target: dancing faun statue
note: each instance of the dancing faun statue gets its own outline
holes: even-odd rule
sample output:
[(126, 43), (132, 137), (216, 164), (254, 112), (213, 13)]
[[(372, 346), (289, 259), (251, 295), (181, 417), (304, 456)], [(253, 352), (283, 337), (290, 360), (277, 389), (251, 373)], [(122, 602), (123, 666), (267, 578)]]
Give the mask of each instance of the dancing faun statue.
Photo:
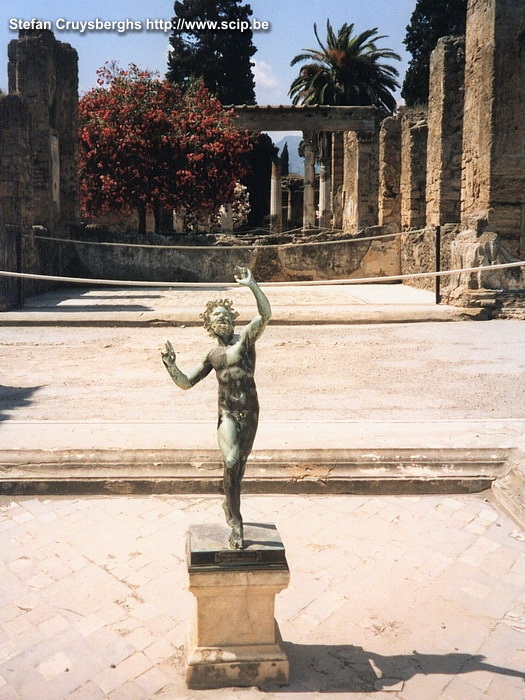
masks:
[(239, 333), (235, 333), (234, 322), (237, 315), (229, 298), (208, 302), (206, 309), (202, 315), (205, 328), (219, 342), (194, 369), (185, 375), (176, 364), (176, 356), (171, 344), (168, 340), (162, 358), (168, 372), (175, 383), (182, 389), (188, 389), (204, 378), (214, 369), (218, 380), (218, 442), (224, 465), (223, 481), (225, 497), (223, 505), (227, 522), (231, 529), (228, 546), (233, 549), (244, 548), (243, 533), (243, 524), (240, 508), (241, 482), (244, 474), (246, 462), (252, 448), (258, 424), (259, 405), (254, 377), (255, 363), (255, 343), (264, 331), (271, 316), (271, 309), (268, 300), (256, 282), (248, 268), (236, 267), (235, 281), (250, 288), (256, 299), (258, 314)]

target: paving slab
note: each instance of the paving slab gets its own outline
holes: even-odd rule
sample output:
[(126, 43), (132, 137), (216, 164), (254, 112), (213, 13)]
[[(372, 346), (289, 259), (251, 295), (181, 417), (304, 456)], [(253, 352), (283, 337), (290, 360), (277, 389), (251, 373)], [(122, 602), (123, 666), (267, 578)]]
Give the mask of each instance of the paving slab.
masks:
[(271, 691), (254, 688), (188, 691), (184, 681), (185, 640), (194, 601), (186, 586), (185, 537), (190, 525), (223, 522), (219, 496), (0, 497), (0, 697), (4, 700), (150, 699), (183, 700), (320, 698), (429, 699), (522, 700), (525, 693), (525, 534), (495, 508), (489, 492), (474, 495), (382, 497), (372, 496), (244, 496), (243, 511), (246, 522), (275, 523), (284, 543), (291, 574), (291, 585), (276, 598), (276, 613), (291, 666), (289, 686)]

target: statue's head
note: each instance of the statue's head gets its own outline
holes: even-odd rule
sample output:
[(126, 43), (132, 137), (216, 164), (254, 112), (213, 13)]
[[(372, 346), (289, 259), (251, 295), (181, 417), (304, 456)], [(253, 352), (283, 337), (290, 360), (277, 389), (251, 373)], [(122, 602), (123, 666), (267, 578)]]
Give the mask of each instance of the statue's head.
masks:
[(224, 337), (232, 334), (234, 329), (234, 323), (239, 314), (233, 308), (231, 300), (227, 299), (208, 301), (205, 311), (200, 316), (203, 320), (203, 324), (210, 335), (218, 337)]

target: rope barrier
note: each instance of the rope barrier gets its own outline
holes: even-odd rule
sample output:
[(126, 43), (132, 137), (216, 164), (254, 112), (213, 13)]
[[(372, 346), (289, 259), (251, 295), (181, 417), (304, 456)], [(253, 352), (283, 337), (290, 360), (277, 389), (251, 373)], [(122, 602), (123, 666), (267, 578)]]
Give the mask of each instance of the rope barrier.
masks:
[(151, 244), (126, 243), (88, 240), (57, 238), (49, 236), (26, 234), (26, 237), (30, 237), (41, 240), (47, 240), (64, 243), (118, 247), (161, 249), (178, 250), (220, 250), (229, 249), (233, 247), (250, 250), (258, 248), (265, 249), (272, 248), (313, 246), (330, 245), (345, 243), (359, 243), (389, 238), (393, 238), (404, 235), (408, 235), (416, 231), (409, 232), (400, 232), (389, 234), (383, 234), (376, 236), (325, 241), (317, 241), (292, 243), (270, 244), (256, 244), (237, 246), (222, 245), (206, 246), (195, 245), (195, 246)]
[[(481, 266), (433, 272), (413, 273), (389, 276), (362, 278), (309, 281), (275, 282), (261, 282), (260, 286), (312, 286), (335, 285), (345, 285), (373, 283), (383, 283), (428, 277), (439, 277), (474, 272), (489, 272), (493, 270), (507, 269), (525, 266), (525, 260), (508, 263), (503, 263), (490, 266)], [(222, 288), (234, 284), (227, 282), (218, 283), (188, 282), (171, 282), (128, 280), (114, 280), (44, 275), (29, 273), (20, 273), (0, 270), (0, 276), (15, 278), (42, 280), (88, 285), (103, 285), (127, 287), (128, 286), (184, 288), (190, 287), (209, 288)]]

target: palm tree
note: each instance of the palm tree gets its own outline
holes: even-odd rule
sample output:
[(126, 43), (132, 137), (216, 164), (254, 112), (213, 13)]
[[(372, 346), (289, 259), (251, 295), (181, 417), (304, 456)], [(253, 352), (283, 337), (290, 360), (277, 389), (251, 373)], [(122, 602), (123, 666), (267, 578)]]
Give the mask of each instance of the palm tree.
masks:
[(293, 82), (288, 92), (294, 104), (357, 105), (376, 105), (382, 112), (391, 113), (396, 109), (396, 99), (392, 93), (399, 85), (396, 79), (399, 74), (396, 68), (381, 61), (388, 60), (400, 60), (400, 56), (389, 48), (377, 48), (376, 42), (387, 37), (377, 35), (377, 27), (353, 36), (354, 24), (343, 24), (336, 36), (328, 19), (326, 47), (321, 41), (314, 23), (314, 32), (320, 49), (303, 49), (304, 52), (294, 57), (291, 62), (291, 66), (304, 61), (313, 61), (303, 66), (298, 77)]

